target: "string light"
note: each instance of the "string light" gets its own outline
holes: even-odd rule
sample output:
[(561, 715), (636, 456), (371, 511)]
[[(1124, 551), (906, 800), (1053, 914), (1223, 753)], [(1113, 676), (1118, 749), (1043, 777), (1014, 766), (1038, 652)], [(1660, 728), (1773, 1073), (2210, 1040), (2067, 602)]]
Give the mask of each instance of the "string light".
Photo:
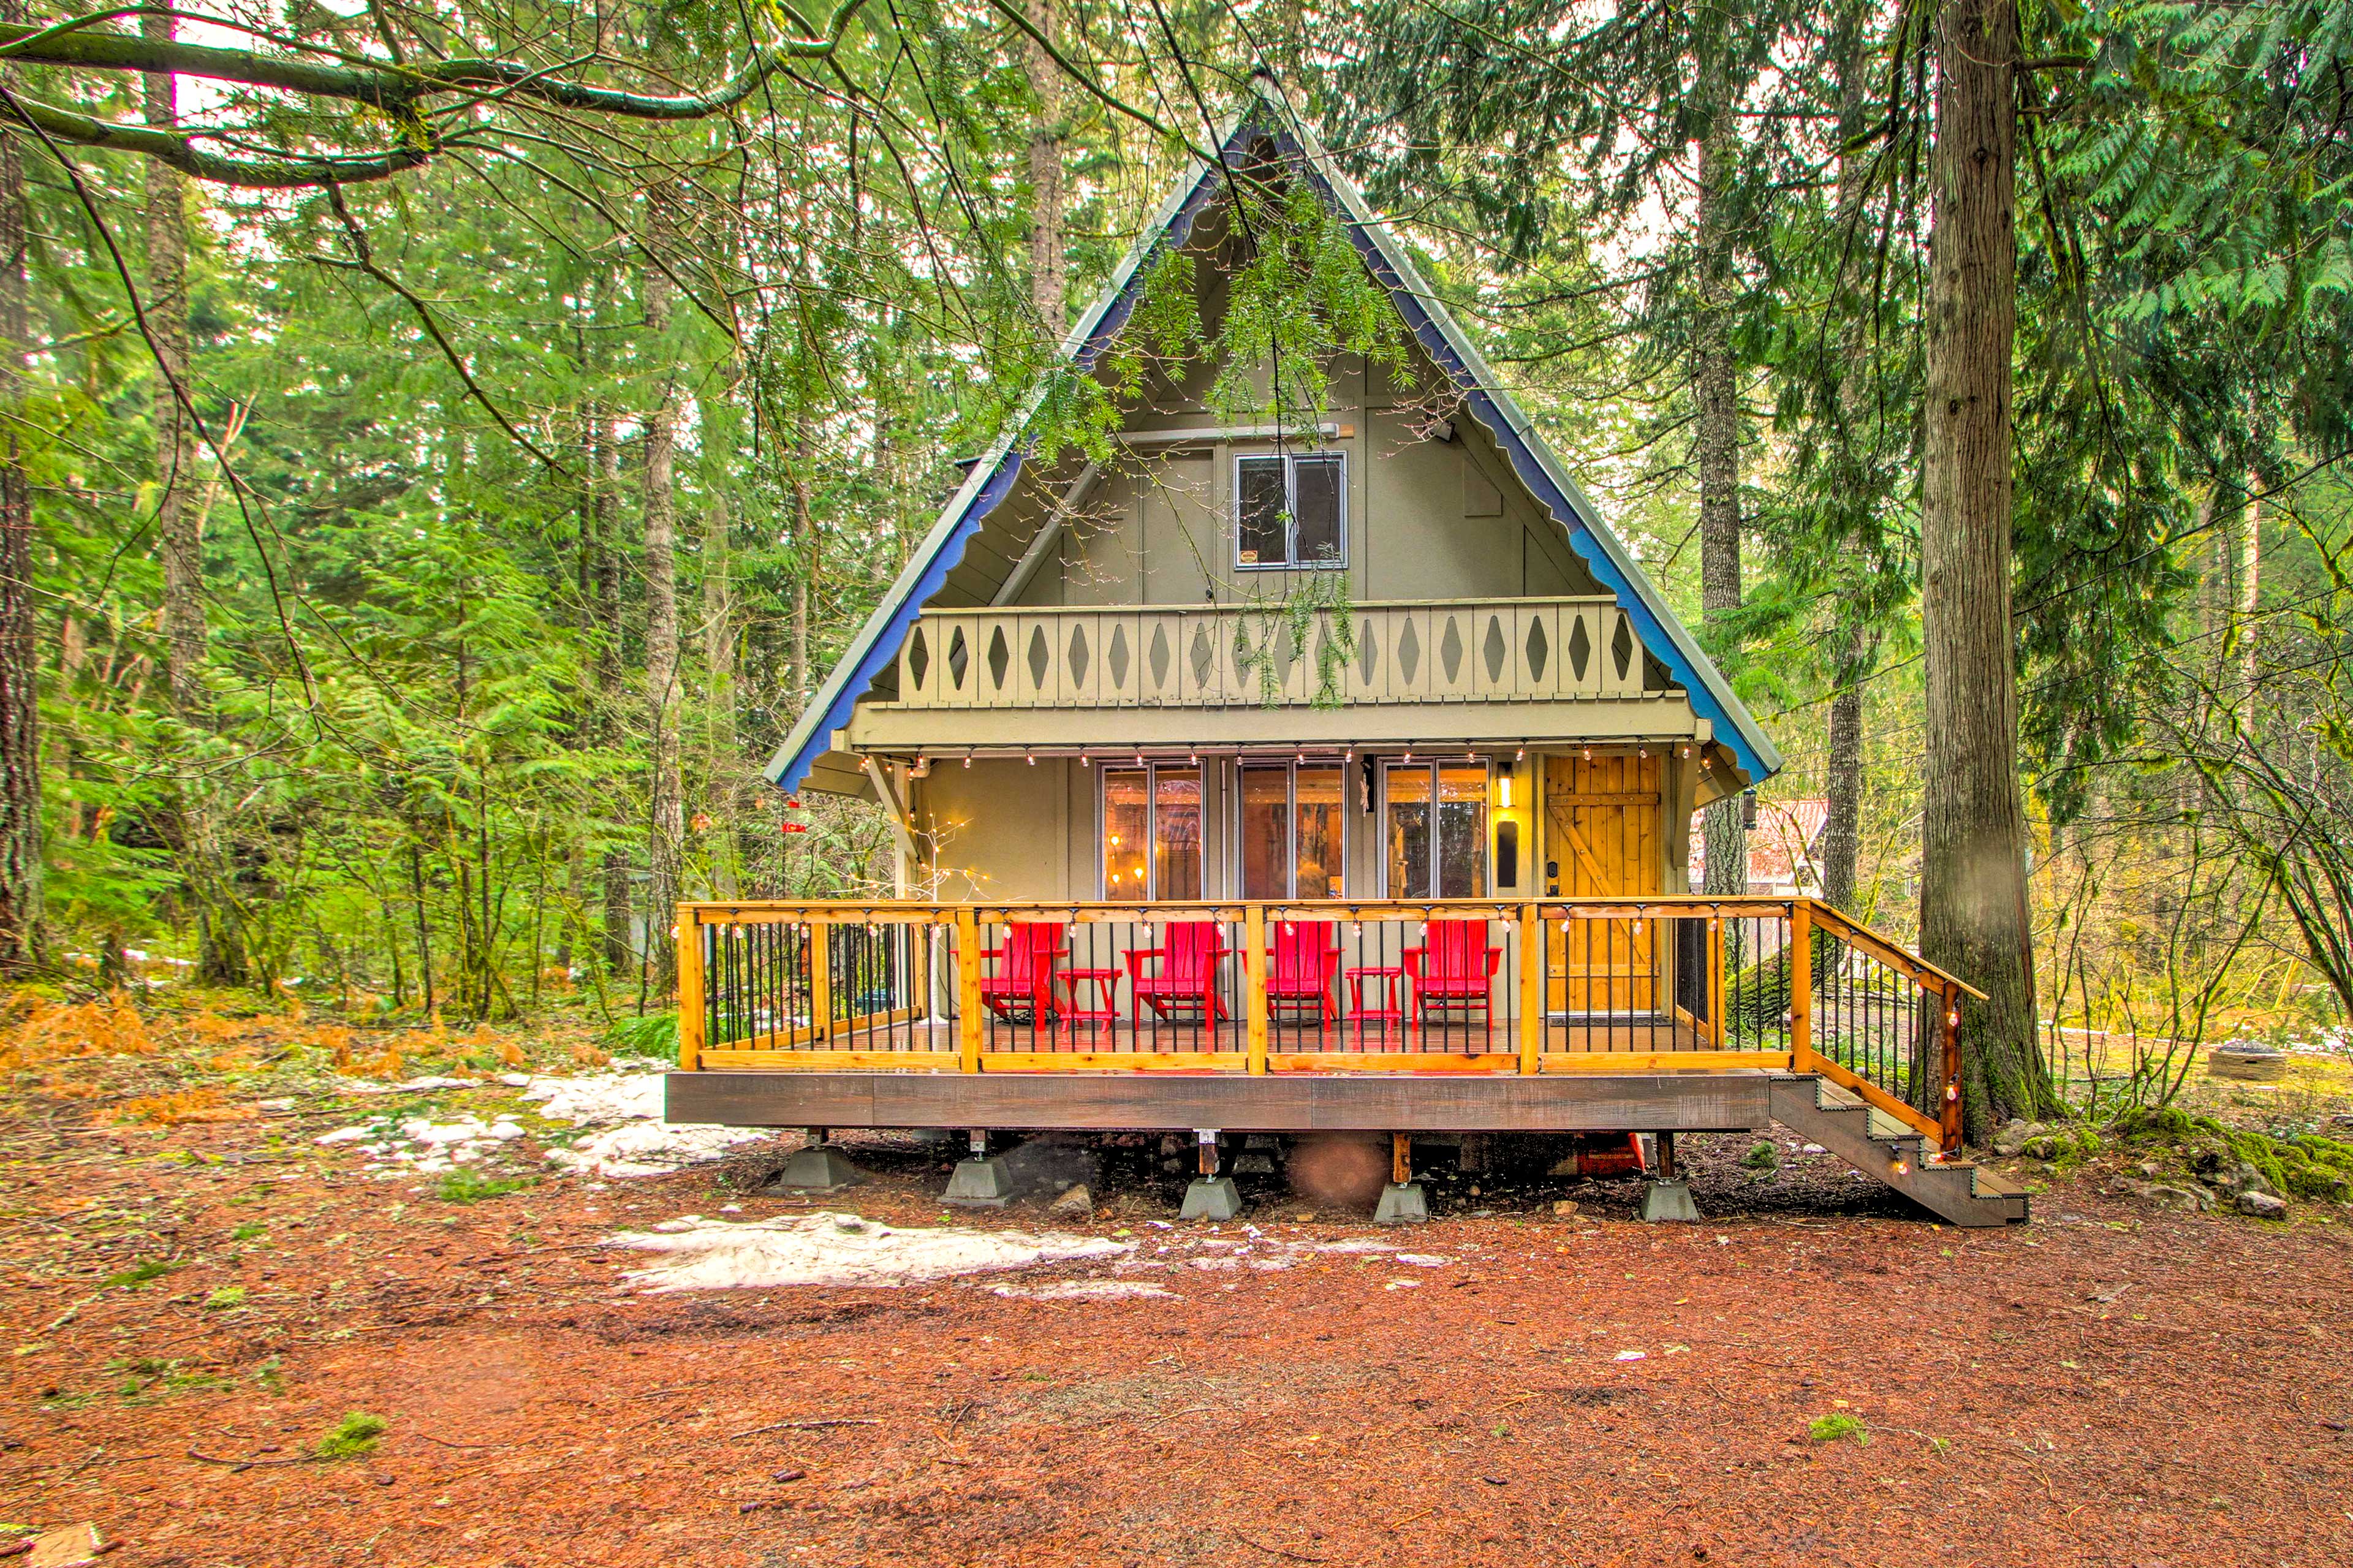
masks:
[(1092, 758), (1090, 754), (1082, 752), (1080, 758), (1082, 767), (1092, 767)]
[(1514, 759), (1515, 763), (1524, 761), (1526, 755), (1525, 744), (1522, 744), (1515, 752)]
[(973, 762), (973, 754), (969, 749), (963, 758), (963, 767), (967, 770), (971, 768)]
[(1037, 760), (1034, 752), (1025, 752), (1025, 759), (1029, 766), (1035, 766)]

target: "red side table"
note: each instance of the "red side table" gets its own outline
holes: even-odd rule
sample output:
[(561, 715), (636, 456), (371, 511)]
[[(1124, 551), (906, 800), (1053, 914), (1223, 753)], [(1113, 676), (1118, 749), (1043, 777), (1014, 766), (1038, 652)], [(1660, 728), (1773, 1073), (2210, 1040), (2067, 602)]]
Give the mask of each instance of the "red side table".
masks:
[[(1350, 995), (1350, 1013), (1357, 1049), (1363, 1049), (1364, 1024), (1368, 1020), (1381, 1023), (1383, 1043), (1388, 1042), (1393, 1027), (1409, 1022), (1401, 999), (1404, 969), (1395, 966), (1353, 966), (1343, 970)], [(1375, 994), (1382, 1005), (1368, 1007), (1364, 998), (1366, 980), (1378, 981)]]
[[(1060, 1031), (1065, 1043), (1071, 1039), (1073, 1024), (1083, 1023), (1095, 1026), (1099, 1038), (1107, 1032), (1113, 1032), (1121, 1016), (1116, 991), (1124, 973), (1119, 968), (1077, 967), (1061, 969), (1058, 973), (1064, 984), (1067, 1005), (1060, 1010)], [(1080, 987), (1090, 984), (1095, 988), (1093, 1003), (1089, 1005)]]

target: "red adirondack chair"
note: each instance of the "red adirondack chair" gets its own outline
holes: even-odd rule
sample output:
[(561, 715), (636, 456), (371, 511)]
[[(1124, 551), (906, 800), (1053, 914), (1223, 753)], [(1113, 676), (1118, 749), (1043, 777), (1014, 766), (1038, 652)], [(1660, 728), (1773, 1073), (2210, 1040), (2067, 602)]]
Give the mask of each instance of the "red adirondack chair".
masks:
[(1487, 943), (1485, 922), (1462, 920), (1430, 920), (1425, 923), (1424, 946), (1407, 946), (1401, 952), (1418, 1027), (1426, 1029), (1430, 1012), (1438, 1008), (1482, 1014), (1492, 1026), (1492, 986), (1504, 950)]
[(1142, 1029), (1142, 1010), (1147, 1004), (1163, 1018), (1177, 1009), (1195, 1012), (1211, 1028), (1228, 1016), (1217, 992), (1218, 964), (1228, 952), (1219, 925), (1214, 921), (1180, 921), (1166, 926), (1161, 947), (1130, 950), (1124, 956), (1130, 978), (1131, 1008), (1134, 1027)]
[(1271, 969), (1265, 986), (1270, 1014), (1279, 1007), (1311, 1010), (1326, 1025), (1336, 1020), (1335, 984), (1340, 952), (1332, 922), (1278, 921), (1271, 947)]
[(990, 1011), (1008, 1023), (1025, 1020), (1039, 1026), (1054, 1015), (1053, 987), (1055, 972), (1063, 951), (1065, 926), (1060, 922), (1009, 922), (1003, 943), (983, 954), (984, 962), (995, 964), (994, 972), (985, 969), (979, 984), (982, 1002)]

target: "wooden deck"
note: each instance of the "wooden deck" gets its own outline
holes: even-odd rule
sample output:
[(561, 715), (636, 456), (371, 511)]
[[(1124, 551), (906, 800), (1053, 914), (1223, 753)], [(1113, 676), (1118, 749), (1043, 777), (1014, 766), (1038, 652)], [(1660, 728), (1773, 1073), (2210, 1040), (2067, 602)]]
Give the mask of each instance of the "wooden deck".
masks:
[[(671, 1089), (674, 1119), (811, 1126), (988, 1126), (1631, 1130), (1761, 1126), (1749, 1080), (1817, 1074), (1947, 1147), (1957, 1142), (1957, 1012), (1966, 986), (1816, 900), (1654, 897), (1625, 900), (1018, 905), (752, 903), (680, 908), (681, 1067)], [(1158, 955), (1160, 933), (1176, 924), (1223, 931), (1210, 987), (1224, 1016), (1135, 1017), (1130, 954)], [(1439, 921), (1488, 930), (1486, 1009), (1360, 978), (1401, 975)], [(1318, 922), (1335, 938), (1325, 983), (1339, 1016), (1303, 1014), (1271, 975), (1277, 925)], [(1050, 927), (1052, 964), (1007, 984), (1013, 933)]]
[(1754, 1131), (1770, 1123), (1773, 1073), (1758, 1071), (1660, 1075), (1598, 1073), (1534, 1078), (1497, 1074), (1298, 1073), (958, 1072), (743, 1070), (670, 1074), (666, 1116), (672, 1121), (747, 1126), (1111, 1131), (1361, 1131), (1365, 1132)]

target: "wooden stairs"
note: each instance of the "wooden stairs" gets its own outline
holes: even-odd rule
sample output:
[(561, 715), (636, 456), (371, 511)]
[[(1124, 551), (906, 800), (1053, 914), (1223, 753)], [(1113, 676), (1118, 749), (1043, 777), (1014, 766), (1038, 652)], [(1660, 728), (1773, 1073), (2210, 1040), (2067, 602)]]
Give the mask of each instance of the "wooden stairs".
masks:
[(1862, 1173), (1880, 1180), (1957, 1226), (1998, 1226), (2030, 1219), (2029, 1194), (1973, 1163), (1936, 1158), (1924, 1135), (1824, 1078), (1807, 1075), (1775, 1079), (1771, 1096), (1772, 1119), (1786, 1128), (1844, 1159)]

